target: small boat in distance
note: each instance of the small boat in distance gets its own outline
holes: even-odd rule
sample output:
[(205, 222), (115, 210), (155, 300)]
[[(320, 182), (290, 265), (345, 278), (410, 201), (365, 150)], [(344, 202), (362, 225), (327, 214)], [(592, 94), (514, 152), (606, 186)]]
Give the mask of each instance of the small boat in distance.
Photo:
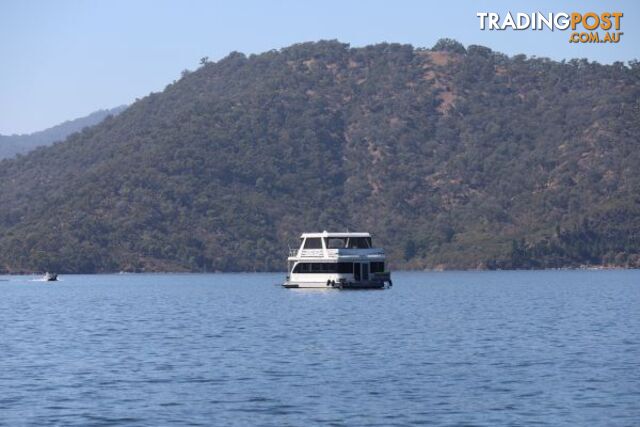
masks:
[(57, 280), (58, 275), (56, 273), (52, 273), (46, 272), (41, 280), (49, 282), (50, 281), (57, 281), (58, 279)]
[(323, 288), (352, 289), (382, 289), (392, 286), (390, 272), (385, 270), (385, 253), (383, 249), (373, 247), (370, 233), (340, 232), (329, 232), (325, 231), (321, 233), (303, 233), (300, 238), (300, 245), (298, 249), (290, 249), (288, 260), (287, 276), (283, 286), (287, 288)]

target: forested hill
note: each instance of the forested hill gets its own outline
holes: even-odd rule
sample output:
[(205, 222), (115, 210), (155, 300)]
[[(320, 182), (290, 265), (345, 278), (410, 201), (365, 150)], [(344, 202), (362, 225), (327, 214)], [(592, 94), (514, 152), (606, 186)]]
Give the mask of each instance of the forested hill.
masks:
[(61, 141), (65, 139), (71, 134), (79, 131), (86, 127), (95, 125), (103, 120), (110, 115), (117, 115), (125, 109), (127, 105), (124, 105), (110, 109), (96, 111), (86, 116), (72, 120), (66, 121), (60, 124), (47, 129), (29, 134), (11, 135), (0, 135), (0, 159), (13, 157), (18, 154), (24, 154), (40, 146), (49, 145), (57, 141)]
[(601, 65), (583, 60), (557, 62), (541, 58), (509, 57), (480, 46), (464, 46), (445, 39), (431, 49), (417, 49), (409, 45), (387, 44), (356, 48), (334, 41), (301, 44), (248, 57), (236, 52), (217, 62), (208, 62), (158, 93), (148, 95), (117, 116), (71, 136), (64, 142), (0, 164), (0, 268), (9, 272), (47, 270), (62, 272), (191, 270), (196, 271), (283, 270), (288, 247), (302, 231), (360, 230), (373, 232), (375, 241), (386, 248), (393, 268), (535, 268), (592, 265), (640, 266), (640, 64)]

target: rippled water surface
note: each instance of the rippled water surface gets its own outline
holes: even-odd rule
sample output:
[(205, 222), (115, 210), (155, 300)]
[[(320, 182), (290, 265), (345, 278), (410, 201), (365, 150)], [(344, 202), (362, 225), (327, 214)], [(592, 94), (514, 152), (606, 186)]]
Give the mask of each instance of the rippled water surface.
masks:
[(283, 279), (282, 274), (135, 275), (62, 276), (59, 283), (34, 282), (27, 277), (0, 276), (0, 425), (19, 425), (268, 425), (273, 426), (340, 425), (640, 425), (640, 271), (550, 271), (546, 272), (486, 272), (394, 273), (394, 288), (383, 291), (319, 291), (287, 290), (274, 285)]

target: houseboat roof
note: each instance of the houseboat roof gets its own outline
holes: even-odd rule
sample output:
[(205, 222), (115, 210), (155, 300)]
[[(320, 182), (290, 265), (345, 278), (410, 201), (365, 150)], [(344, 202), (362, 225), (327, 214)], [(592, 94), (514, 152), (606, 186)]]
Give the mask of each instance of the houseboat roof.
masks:
[(300, 238), (313, 237), (311, 238), (328, 237), (334, 237), (338, 238), (349, 237), (371, 237), (370, 233), (364, 232), (330, 232), (324, 231), (321, 233), (303, 233)]

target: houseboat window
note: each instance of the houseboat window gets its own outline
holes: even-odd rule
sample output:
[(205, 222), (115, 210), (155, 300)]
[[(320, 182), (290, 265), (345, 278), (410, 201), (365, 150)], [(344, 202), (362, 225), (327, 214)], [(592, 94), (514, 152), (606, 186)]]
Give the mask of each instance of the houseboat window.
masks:
[(304, 249), (322, 249), (322, 245), (321, 238), (306, 238), (305, 244), (304, 245)]
[[(293, 273), (329, 273), (354, 274), (354, 264), (350, 262), (340, 262), (338, 263), (298, 263), (294, 268)], [(371, 269), (374, 273), (374, 264), (385, 264), (383, 263), (372, 263)], [(379, 271), (383, 271), (384, 267), (378, 267), (383, 269)]]
[(328, 263), (324, 264), (325, 268), (325, 272), (330, 273), (337, 273), (337, 264), (335, 263)]
[(308, 263), (298, 263), (294, 268), (293, 272), (296, 273), (305, 273), (309, 272), (310, 264)]
[(295, 267), (293, 273), (334, 273), (338, 272), (338, 264), (334, 263), (298, 263)]
[(347, 274), (352, 274), (353, 272), (353, 263), (341, 262), (337, 264), (337, 271), (338, 273)]
[(330, 249), (341, 249), (346, 247), (346, 238), (328, 238), (327, 241), (327, 248)]
[(354, 249), (364, 249), (371, 248), (371, 238), (369, 237), (352, 237), (348, 239), (348, 244), (347, 248)]
[(371, 273), (384, 272), (384, 262), (371, 262), (370, 265), (370, 269)]

